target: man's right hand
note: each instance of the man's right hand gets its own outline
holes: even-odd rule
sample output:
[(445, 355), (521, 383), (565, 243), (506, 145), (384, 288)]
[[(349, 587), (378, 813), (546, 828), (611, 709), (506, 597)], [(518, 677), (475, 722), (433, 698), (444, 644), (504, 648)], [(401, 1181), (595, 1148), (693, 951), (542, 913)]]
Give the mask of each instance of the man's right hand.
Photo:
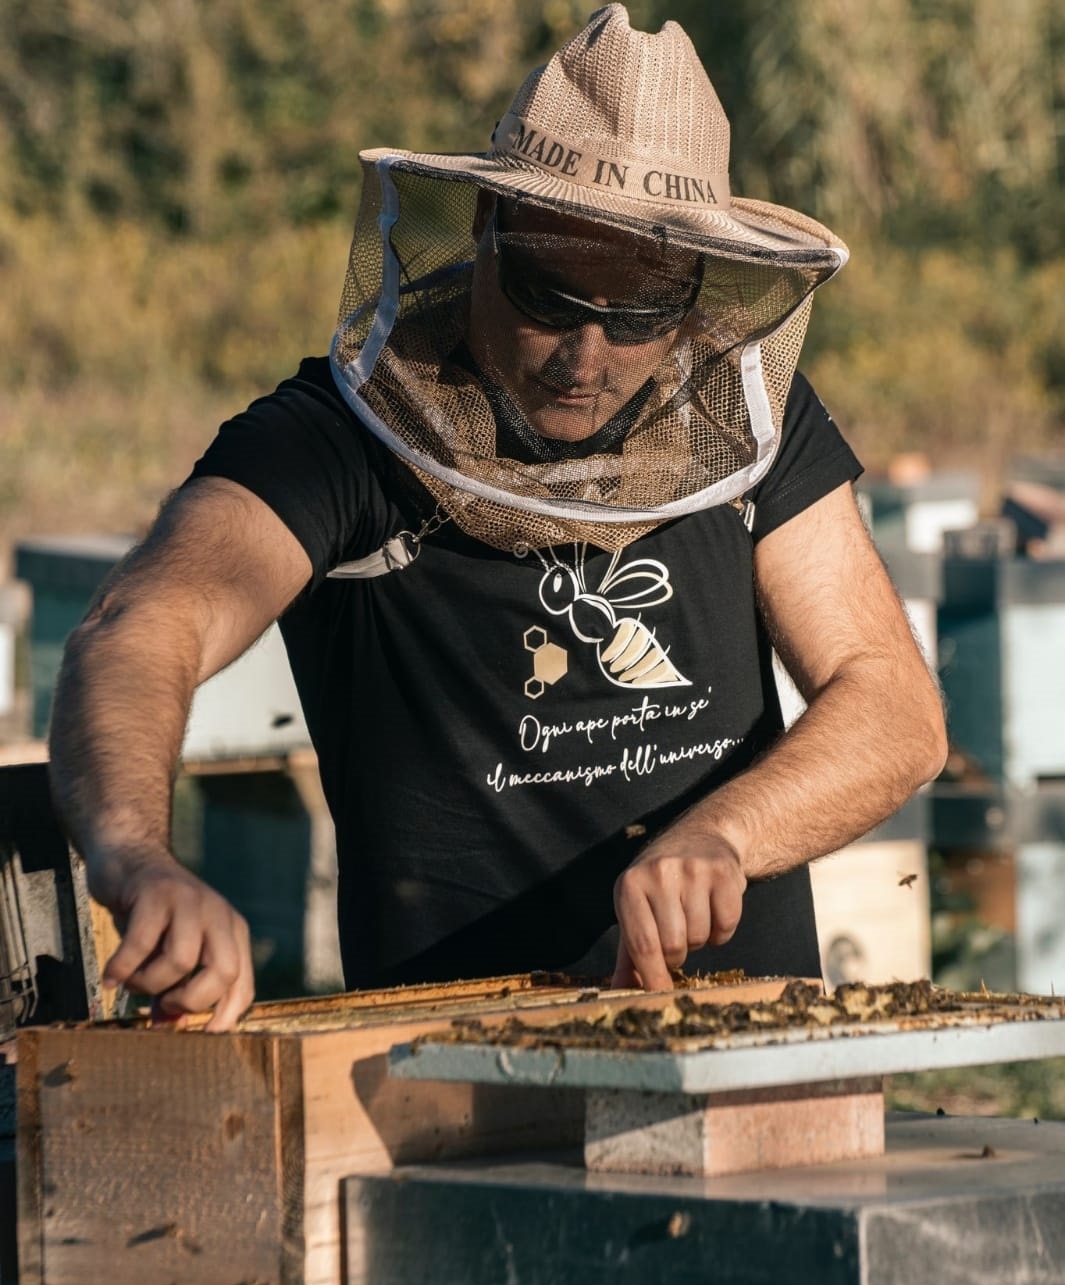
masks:
[(114, 915), (124, 941), (105, 967), (105, 981), (157, 996), (161, 1012), (172, 1015), (214, 1009), (208, 1030), (230, 1029), (254, 998), (248, 925), (225, 901), (177, 863), (169, 851), (170, 808), (183, 740), (196, 687), (236, 659), (277, 619), (311, 579), (311, 561), (296, 537), (266, 504), (241, 486), (220, 478), (200, 478), (181, 488), (164, 508), (148, 536), (105, 581), (82, 623), (68, 637), (52, 708), (50, 778), (57, 815), (76, 849), (86, 857), (90, 891)]
[(122, 985), (133, 991), (156, 996), (160, 1010), (169, 1017), (214, 1009), (207, 1031), (222, 1031), (232, 1028), (254, 1000), (254, 979), (247, 921), (222, 897), (167, 854), (149, 858), (110, 859), (90, 863), (90, 891), (111, 909), (123, 940), (106, 965), (102, 974), (105, 985)]

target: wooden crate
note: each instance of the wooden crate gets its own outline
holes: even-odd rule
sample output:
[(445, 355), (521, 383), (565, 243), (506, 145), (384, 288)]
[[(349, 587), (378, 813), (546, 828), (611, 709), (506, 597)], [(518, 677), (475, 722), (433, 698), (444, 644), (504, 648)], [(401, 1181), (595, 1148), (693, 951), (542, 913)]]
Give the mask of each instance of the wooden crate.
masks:
[(0, 1042), (0, 1285), (14, 1285), (17, 1279), (16, 1254), (15, 1148), (14, 1066), (8, 1064), (8, 1055), (14, 1058), (14, 1044)]
[[(584, 1133), (581, 1094), (553, 1094), (549, 1111), (538, 1100), (540, 1090), (391, 1080), (386, 1076), (389, 1047), (463, 1017), (499, 1023), (519, 1010), (526, 1021), (556, 1021), (564, 1012), (587, 1017), (612, 1006), (662, 1003), (662, 996), (585, 991), (544, 978), (522, 977), (257, 1005), (238, 1031), (223, 1035), (113, 1024), (28, 1029), (19, 1033), (17, 1163), (20, 1283), (31, 1285), (338, 1285), (343, 1273), (340, 1180), (348, 1175), (386, 1172), (395, 1165), (501, 1150), (579, 1143)], [(775, 998), (784, 983), (772, 980), (697, 992), (699, 1000)]]

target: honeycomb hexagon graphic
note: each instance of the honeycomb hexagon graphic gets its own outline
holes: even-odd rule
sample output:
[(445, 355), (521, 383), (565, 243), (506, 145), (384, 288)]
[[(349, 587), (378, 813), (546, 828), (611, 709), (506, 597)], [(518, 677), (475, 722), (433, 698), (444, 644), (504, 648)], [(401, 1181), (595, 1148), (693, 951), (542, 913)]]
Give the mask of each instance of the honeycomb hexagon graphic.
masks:
[(545, 629), (534, 626), (526, 630), (523, 639), (525, 649), (533, 653), (533, 676), (525, 682), (524, 691), (527, 697), (534, 700), (542, 696), (548, 685), (552, 685), (566, 674), (568, 667), (568, 655), (565, 649), (549, 641)]

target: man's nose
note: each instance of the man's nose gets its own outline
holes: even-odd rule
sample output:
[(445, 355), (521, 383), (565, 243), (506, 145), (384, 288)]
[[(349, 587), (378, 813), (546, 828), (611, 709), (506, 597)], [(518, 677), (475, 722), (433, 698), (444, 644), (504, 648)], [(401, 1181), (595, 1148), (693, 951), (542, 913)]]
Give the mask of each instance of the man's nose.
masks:
[(611, 348), (601, 324), (589, 323), (563, 333), (558, 350), (558, 356), (575, 376), (587, 377), (596, 375), (602, 370)]

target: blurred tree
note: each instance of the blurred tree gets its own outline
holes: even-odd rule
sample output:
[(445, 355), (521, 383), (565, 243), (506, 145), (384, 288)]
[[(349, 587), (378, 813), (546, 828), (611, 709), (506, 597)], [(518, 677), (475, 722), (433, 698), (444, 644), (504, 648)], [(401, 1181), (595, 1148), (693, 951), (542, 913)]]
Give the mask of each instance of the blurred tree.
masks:
[[(920, 246), (930, 240), (1018, 246), (1027, 258), (1047, 258), (1062, 251), (1061, 193), (1065, 179), (1065, 9), (1055, 0), (881, 0), (875, 5), (858, 5), (849, 0), (739, 0), (727, 9), (691, 3), (684, 19), (733, 120), (736, 190), (799, 206), (858, 237), (882, 236), (901, 245)], [(659, 3), (660, 12), (686, 7)]]
[(520, 76), (580, 23), (583, 5), (557, 0), (537, 11), (514, 0), (349, 0), (343, 4), (307, 5), (291, 0), (49, 0), (31, 7), (17, 0), (0, 0), (0, 203), (22, 214), (46, 211), (62, 218), (123, 217), (154, 220), (175, 231), (211, 236), (280, 223), (328, 218), (351, 208), (358, 148), (384, 144), (439, 149), (485, 145)]
[[(327, 218), (349, 209), (358, 147), (383, 145), (452, 149), (483, 144), (522, 74), (583, 20), (585, 5), (572, 0), (546, 0), (537, 8), (511, 0), (351, 0), (327, 5), (285, 0), (75, 0), (0, 1), (0, 201), (16, 210), (147, 218), (202, 236), (244, 227)], [(1026, 263), (1061, 253), (1065, 147), (1065, 8), (1055, 0), (881, 0), (872, 7), (845, 0), (735, 0), (730, 6), (707, 6), (700, 0), (633, 0), (632, 21), (650, 29), (673, 16), (689, 30), (734, 122), (735, 189), (806, 208), (857, 237), (882, 236), (902, 246), (936, 243), (1012, 244)]]
[(882, 462), (894, 451), (916, 447), (974, 456), (998, 471), (1013, 447), (1051, 442), (1065, 407), (1065, 346), (1056, 289), (1065, 270), (1065, 8), (1054, 0), (885, 0), (868, 7), (845, 0), (738, 0), (727, 9), (691, 3), (655, 4), (655, 19), (672, 11), (689, 29), (733, 122), (733, 190), (795, 206), (823, 219), (855, 247), (853, 261), (816, 307), (805, 361), (870, 463)]

